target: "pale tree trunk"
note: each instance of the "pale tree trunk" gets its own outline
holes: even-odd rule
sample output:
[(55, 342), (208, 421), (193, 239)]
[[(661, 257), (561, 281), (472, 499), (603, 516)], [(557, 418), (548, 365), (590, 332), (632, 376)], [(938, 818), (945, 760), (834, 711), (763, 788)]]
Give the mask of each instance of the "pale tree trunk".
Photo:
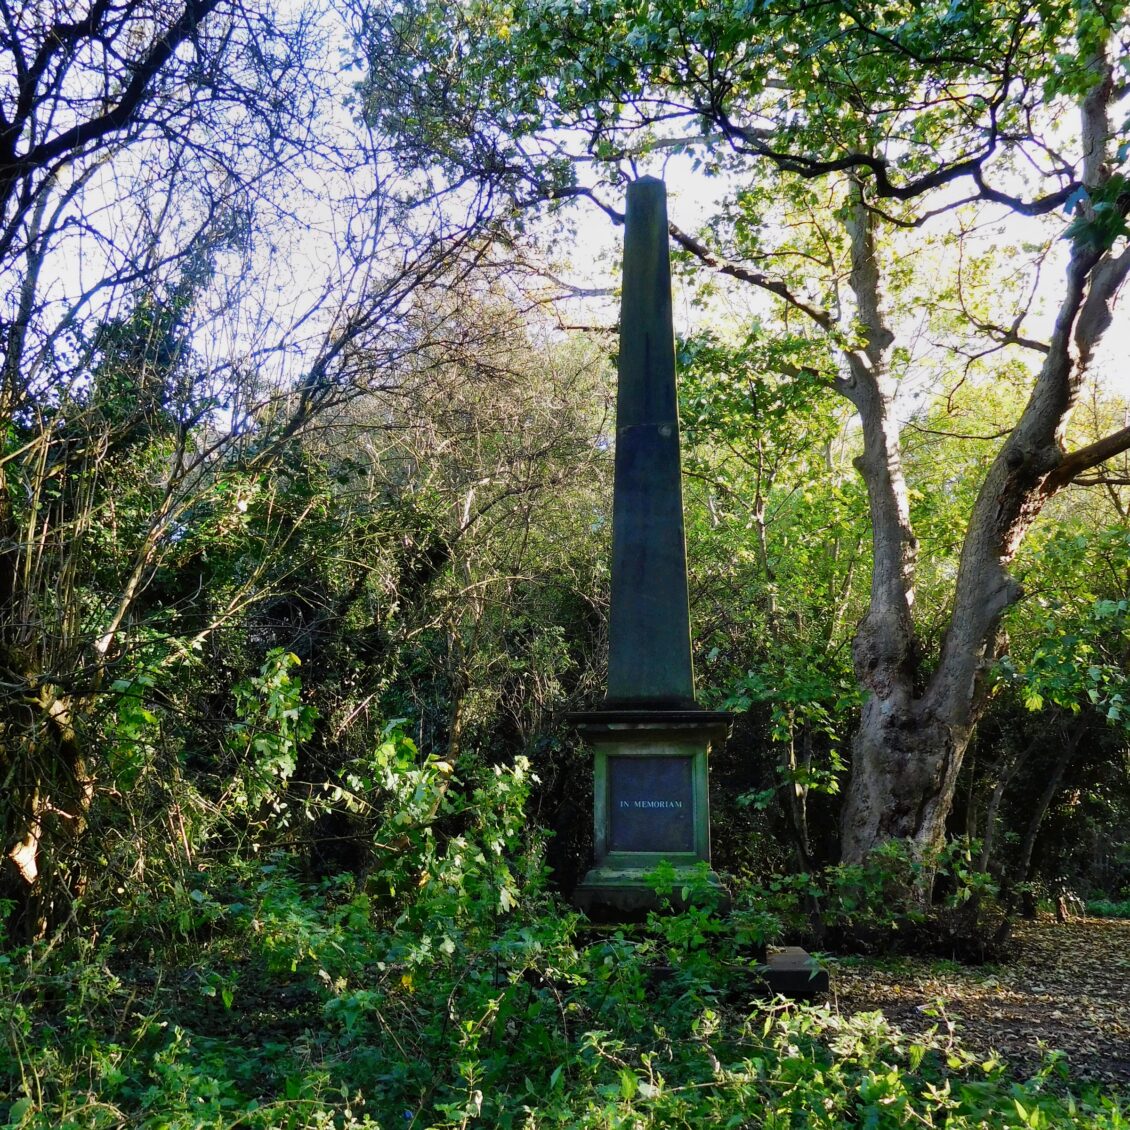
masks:
[(911, 614), (917, 547), (910, 524), (907, 486), (902, 469), (897, 422), (893, 419), (894, 388), (886, 366), (893, 336), (884, 319), (875, 242), (875, 218), (865, 205), (860, 185), (854, 185), (846, 224), (851, 243), (850, 285), (855, 295), (858, 322), (865, 336), (864, 350), (850, 353), (841, 389), (859, 412), (864, 451), (855, 464), (867, 486), (872, 533), (873, 557), (870, 604), (853, 640), (853, 663), (857, 679), (866, 696), (859, 729), (853, 742), (852, 771), (841, 832), (843, 858), (855, 862), (880, 840), (911, 835), (920, 819), (920, 799), (928, 788), (924, 762), (916, 747), (924, 738), (913, 690), (918, 651)]
[[(927, 679), (921, 670), (911, 619), (914, 550), (880, 347), (889, 339), (883, 325), (870, 215), (857, 203), (848, 222), (853, 251), (851, 283), (868, 343), (865, 356), (852, 356), (850, 377), (843, 391), (860, 410), (865, 452), (857, 464), (867, 484), (873, 529), (874, 569), (870, 607), (854, 639), (854, 669), (866, 696), (853, 748), (851, 776), (842, 817), (841, 844), (843, 860), (857, 863), (884, 840), (905, 839), (919, 855), (927, 855), (942, 844), (963, 757), (984, 704), (983, 677), (996, 658), (1001, 617), (1022, 593), (1006, 567), (1047, 500), (1079, 475), (1130, 446), (1130, 427), (1070, 454), (1063, 447), (1066, 426), (1095, 348), (1111, 321), (1111, 303), (1130, 270), (1130, 248), (1115, 254), (1077, 240), (1067, 270), (1066, 288), (1045, 359), (1025, 409), (987, 473), (970, 516), (956, 580), (952, 614), (937, 665)], [(1110, 62), (1104, 55), (1093, 62), (1097, 82), (1083, 103), (1084, 181), (1091, 190), (1102, 186), (1111, 174), (1105, 159), (1111, 134), (1108, 115), (1113, 93)]]

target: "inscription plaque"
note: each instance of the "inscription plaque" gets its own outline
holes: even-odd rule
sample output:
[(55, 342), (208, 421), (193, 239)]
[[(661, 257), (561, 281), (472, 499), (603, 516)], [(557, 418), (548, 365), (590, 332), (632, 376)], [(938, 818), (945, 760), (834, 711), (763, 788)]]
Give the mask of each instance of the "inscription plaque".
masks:
[(692, 770), (692, 757), (623, 757), (609, 756), (608, 761), (610, 851), (691, 852), (695, 851)]

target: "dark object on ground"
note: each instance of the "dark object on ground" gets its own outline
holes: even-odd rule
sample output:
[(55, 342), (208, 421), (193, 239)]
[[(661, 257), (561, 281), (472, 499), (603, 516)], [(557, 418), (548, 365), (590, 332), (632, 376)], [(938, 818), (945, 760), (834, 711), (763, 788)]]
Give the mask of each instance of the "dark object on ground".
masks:
[(771, 992), (794, 999), (810, 999), (827, 991), (829, 986), (828, 972), (803, 948), (796, 946), (775, 948), (768, 953), (762, 977)]

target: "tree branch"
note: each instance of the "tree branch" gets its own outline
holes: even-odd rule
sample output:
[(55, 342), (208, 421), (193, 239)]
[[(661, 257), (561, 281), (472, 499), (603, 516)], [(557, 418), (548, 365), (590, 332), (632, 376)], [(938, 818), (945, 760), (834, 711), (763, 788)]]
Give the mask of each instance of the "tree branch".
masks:
[(871, 172), (873, 179), (873, 193), (879, 198), (907, 201), (965, 177), (971, 177), (978, 191), (968, 199), (979, 199), (1001, 204), (1020, 214), (1034, 216), (1047, 214), (1064, 205), (1080, 186), (1074, 179), (1056, 192), (1027, 201), (992, 188), (984, 180), (983, 165), (995, 152), (996, 140), (992, 138), (980, 154), (938, 168), (929, 173), (900, 185), (889, 179), (889, 163), (885, 158), (866, 153), (850, 153), (834, 159), (819, 159), (775, 149), (759, 140), (759, 132), (735, 125), (724, 118), (720, 124), (735, 151), (769, 159), (782, 170), (811, 180), (837, 172)]
[(909, 429), (922, 434), (932, 435), (961, 440), (986, 441), (992, 441), (1006, 437), (1010, 434), (1011, 428), (988, 434), (981, 434), (963, 433), (929, 428), (918, 425), (912, 421), (904, 425)]
[(706, 265), (720, 273), (751, 284), (778, 296), (790, 305), (805, 314), (821, 328), (830, 333), (835, 333), (835, 321), (829, 312), (807, 302), (794, 293), (782, 282), (727, 259), (710, 250), (705, 244), (684, 232), (673, 224), (669, 224), (669, 234), (678, 244)]
[(52, 138), (35, 145), (25, 155), (0, 162), (0, 199), (7, 199), (18, 178), (37, 168), (42, 168), (72, 152), (85, 147), (126, 125), (134, 116), (146, 97), (150, 83), (173, 55), (177, 48), (189, 38), (203, 19), (220, 4), (222, 0), (187, 0), (183, 11), (165, 33), (151, 45), (143, 58), (131, 68), (132, 76), (114, 105), (94, 118), (77, 124)]
[(1125, 451), (1130, 450), (1130, 425), (1091, 444), (1065, 455), (1062, 461), (1045, 479), (1042, 488), (1042, 494), (1051, 495), (1077, 479), (1079, 475)]

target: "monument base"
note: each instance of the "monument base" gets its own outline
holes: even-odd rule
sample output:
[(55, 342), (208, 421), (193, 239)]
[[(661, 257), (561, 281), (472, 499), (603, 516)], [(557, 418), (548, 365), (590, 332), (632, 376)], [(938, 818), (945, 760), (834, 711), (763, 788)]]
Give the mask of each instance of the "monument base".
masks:
[[(666, 903), (677, 909), (693, 903), (729, 908), (729, 901), (716, 875), (709, 869), (710, 853), (708, 782), (708, 756), (712, 743), (726, 739), (732, 720), (729, 714), (691, 709), (607, 709), (570, 716), (580, 733), (594, 747), (594, 865), (574, 892), (574, 903), (590, 917), (607, 921), (626, 916), (642, 916)], [(663, 863), (673, 868), (670, 891), (660, 895), (648, 875)]]
[(675, 910), (685, 909), (688, 905), (709, 906), (721, 913), (728, 913), (731, 906), (730, 896), (713, 870), (703, 873), (700, 863), (673, 863), (672, 889), (664, 894), (657, 891), (655, 882), (644, 877), (656, 867), (658, 860), (638, 861), (627, 859), (616, 860), (607, 858), (588, 872), (574, 891), (572, 902), (592, 920), (602, 922), (628, 920), (668, 906)]

